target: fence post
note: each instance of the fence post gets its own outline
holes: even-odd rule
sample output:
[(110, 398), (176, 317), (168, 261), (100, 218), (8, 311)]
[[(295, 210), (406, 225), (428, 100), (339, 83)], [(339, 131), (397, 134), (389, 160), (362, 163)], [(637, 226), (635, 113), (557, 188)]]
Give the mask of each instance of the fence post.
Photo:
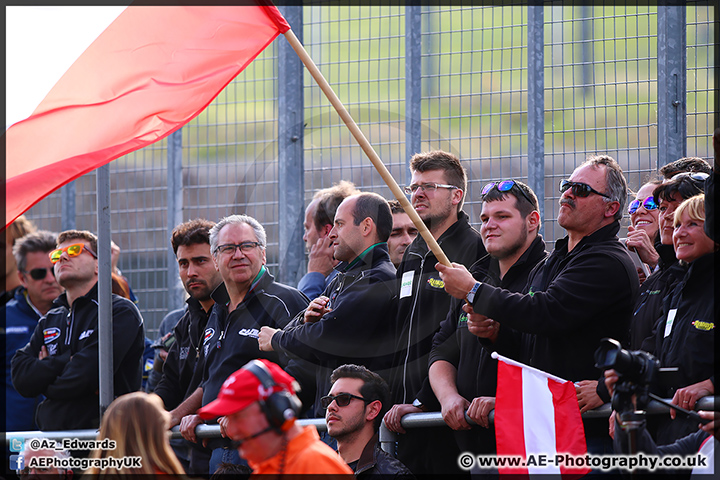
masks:
[(658, 157), (657, 162), (659, 167), (686, 156), (687, 144), (687, 122), (686, 118), (687, 108), (686, 99), (687, 85), (686, 66), (687, 62), (686, 41), (686, 8), (682, 2), (678, 5), (669, 5), (662, 1), (658, 7), (658, 13), (657, 17), (658, 27), (657, 47), (658, 51), (657, 67), (658, 77), (658, 126), (657, 130), (658, 146)]
[(182, 128), (171, 134), (168, 138), (167, 163), (167, 200), (168, 204), (167, 225), (167, 238), (165, 244), (168, 253), (167, 258), (167, 271), (168, 311), (182, 308), (184, 301), (184, 289), (179, 280), (179, 272), (176, 258), (169, 241), (175, 226), (182, 222), (183, 198), (182, 157)]
[(540, 233), (544, 233), (544, 182), (545, 173), (544, 150), (544, 20), (543, 5), (541, 1), (528, 6), (528, 126), (528, 184), (535, 193), (539, 201), (541, 222)]
[(76, 185), (74, 180), (61, 188), (61, 231), (76, 229)]
[(113, 367), (113, 331), (111, 274), (112, 270), (111, 259), (110, 173), (110, 165), (106, 164), (98, 168), (96, 172), (96, 187), (98, 218), (97, 225), (98, 239), (97, 243), (98, 269), (98, 362), (100, 413), (101, 417), (114, 398)]
[(422, 36), (421, 9), (420, 5), (407, 5), (405, 11), (405, 110), (406, 114), (405, 123), (405, 167), (402, 171), (401, 184), (406, 186), (409, 182), (410, 166), (410, 160), (413, 155), (421, 151), (421, 138), (422, 112), (421, 108), (422, 94), (422, 75), (421, 40)]
[[(302, 228), (304, 217), (304, 108), (303, 88), (304, 68), (298, 56), (287, 41), (282, 40), (279, 44), (278, 73), (278, 145), (279, 233), (278, 282), (295, 286), (300, 279), (304, 268), (305, 257), (302, 236)], [(279, 9), (292, 28), (296, 36), (302, 43), (303, 23), (303, 6), (284, 6)]]

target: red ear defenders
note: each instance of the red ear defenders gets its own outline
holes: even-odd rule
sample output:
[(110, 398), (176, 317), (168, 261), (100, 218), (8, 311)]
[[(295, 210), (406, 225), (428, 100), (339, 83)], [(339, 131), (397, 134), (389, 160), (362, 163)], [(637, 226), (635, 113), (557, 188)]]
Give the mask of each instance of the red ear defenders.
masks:
[[(301, 404), (298, 398), (289, 392), (284, 390), (280, 390), (272, 393), (265, 399), (259, 399), (260, 406), (267, 419), (270, 426), (279, 431), (287, 431), (293, 424), (300, 412)], [(255, 376), (260, 382), (264, 390), (271, 391), (277, 386), (271, 374), (265, 365), (258, 360), (254, 360), (248, 364), (244, 368)]]

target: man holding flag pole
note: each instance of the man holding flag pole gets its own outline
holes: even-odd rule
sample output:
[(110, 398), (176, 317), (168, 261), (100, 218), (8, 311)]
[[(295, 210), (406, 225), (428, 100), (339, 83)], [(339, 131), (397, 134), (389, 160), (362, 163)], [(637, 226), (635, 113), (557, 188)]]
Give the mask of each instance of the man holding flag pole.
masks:
[[(556, 376), (575, 382), (576, 393), (581, 412), (596, 408), (603, 403), (597, 391), (599, 373), (594, 366), (593, 354), (603, 337), (626, 339), (633, 304), (639, 288), (637, 275), (627, 251), (618, 240), (617, 235), (627, 195), (627, 185), (620, 167), (610, 156), (592, 156), (574, 171), (569, 180), (560, 182), (561, 195), (558, 222), (569, 234), (556, 242), (556, 247), (542, 268), (535, 270), (528, 280), (528, 294), (521, 295), (476, 281), (462, 265), (437, 266), (448, 293), (457, 298), (465, 299), (472, 308), (468, 324), (469, 329), (487, 337), (494, 336), (494, 342), (487, 338), (480, 339), (486, 347)], [(606, 422), (590, 420), (585, 425), (589, 453), (612, 452)], [(520, 347), (527, 339), (532, 341), (529, 351)], [(498, 395), (502, 381), (498, 377)]]

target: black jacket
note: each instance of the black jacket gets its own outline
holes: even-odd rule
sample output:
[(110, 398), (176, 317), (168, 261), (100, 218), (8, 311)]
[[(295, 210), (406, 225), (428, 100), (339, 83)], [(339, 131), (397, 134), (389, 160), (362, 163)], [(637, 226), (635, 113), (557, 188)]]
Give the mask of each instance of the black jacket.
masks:
[[(163, 374), (154, 391), (154, 392), (161, 397), (167, 410), (171, 410), (175, 408), (196, 390), (202, 378), (202, 365), (200, 361), (202, 350), (201, 348), (206, 325), (208, 320), (209, 312), (205, 312), (198, 301), (191, 297), (187, 301), (188, 307), (174, 328), (175, 341), (169, 350), (163, 365)], [(199, 372), (195, 367), (199, 363)]]
[(304, 323), (304, 310), (299, 313), (288, 326), (274, 335), (272, 339), (273, 349), (282, 351), (318, 367), (316, 382), (316, 405), (319, 397), (327, 394), (331, 386), (329, 375), (335, 367), (348, 363), (363, 365), (387, 379), (392, 365), (396, 334), (393, 313), (393, 304), (395, 300), (395, 268), (390, 260), (387, 243), (378, 243), (350, 264), (343, 262), (336, 267), (338, 273), (323, 293), (330, 298), (330, 310), (318, 322)]
[(679, 265), (672, 245), (664, 245), (657, 243), (655, 247), (660, 257), (658, 270), (652, 273), (640, 287), (640, 293), (636, 301), (630, 327), (630, 350), (643, 350), (653, 353), (655, 348), (655, 328), (663, 313), (663, 304), (666, 297), (670, 296), (676, 285), (685, 274), (685, 269)]
[[(14, 386), (22, 395), (32, 397), (43, 393), (47, 398), (39, 406), (36, 413), (37, 424), (41, 430), (65, 430), (99, 428), (98, 332), (97, 283), (87, 294), (75, 300), (71, 309), (67, 302), (66, 293), (54, 300), (54, 307), (39, 322), (29, 343), (15, 354), (12, 361), (12, 377)], [(144, 329), (141, 314), (133, 302), (117, 295), (112, 294), (114, 393), (115, 397), (140, 389), (142, 376), (141, 363), (144, 347)], [(49, 357), (39, 361), (38, 355), (43, 345), (48, 349)]]
[[(423, 404), (438, 404), (427, 381), (429, 355), (432, 345), (432, 340), (442, 321), (447, 316), (451, 298), (444, 289), (444, 284), (435, 268), (437, 260), (422, 237), (418, 235), (406, 251), (397, 272), (398, 286), (398, 310), (397, 317), (399, 334), (397, 348), (398, 353), (395, 362), (395, 369), (391, 383), (394, 403), (412, 403), (421, 390), (428, 393), (419, 399)], [(438, 243), (450, 261), (468, 267), (487, 254), (479, 232), (469, 225), (468, 217), (464, 212), (460, 212), (457, 221), (440, 236)]]
[(260, 328), (264, 326), (281, 329), (300, 311), (307, 307), (308, 303), (307, 297), (294, 288), (275, 282), (273, 277), (266, 269), (239, 305), (232, 312), (228, 312), (227, 306), (229, 299), (224, 283), (219, 285), (213, 292), (211, 296), (216, 302), (212, 309), (204, 332), (203, 351), (204, 362), (202, 383), (203, 393), (202, 406), (216, 399), (222, 384), (230, 375), (253, 359), (264, 358), (279, 364), (283, 364), (277, 352), (260, 352), (257, 340)]
[(357, 464), (354, 474), (357, 479), (368, 479), (377, 478), (375, 475), (382, 475), (378, 478), (390, 478), (414, 479), (412, 472), (401, 462), (380, 448), (377, 433), (366, 445)]
[[(477, 337), (467, 330), (467, 314), (462, 310), (465, 300), (453, 299), (447, 318), (442, 322), (440, 330), (433, 339), (433, 346), (428, 364), (441, 360), (449, 362), (458, 370), (456, 383), (459, 394), (469, 401), (481, 396), (495, 396), (497, 385), (497, 360), (492, 359), (489, 352), (482, 347)], [(499, 276), (499, 261), (487, 255), (472, 266), (469, 270), (477, 280), (513, 292), (524, 292), (529, 275), (534, 268), (545, 260), (548, 254), (542, 237), (538, 236), (501, 280)]]
[[(717, 295), (717, 284), (714, 280), (714, 262), (716, 254), (710, 253), (697, 259), (690, 264), (686, 274), (664, 304), (664, 314), (657, 328), (655, 353), (662, 367), (678, 367), (679, 371), (677, 377), (667, 391), (657, 389), (656, 393), (667, 398), (672, 398), (676, 390), (709, 379), (714, 380), (715, 365), (714, 360), (715, 347), (714, 338), (715, 329), (720, 313), (715, 299)], [(656, 437), (658, 444), (665, 445), (673, 442), (697, 429), (697, 421), (679, 416), (674, 420), (664, 416), (660, 420)]]
[[(570, 253), (567, 248), (568, 238), (557, 240), (555, 249), (543, 265), (533, 271), (528, 282), (528, 293), (523, 295), (485, 284), (478, 289), (473, 304), (475, 312), (486, 315), (501, 324), (497, 342), (492, 344), (481, 338), (483, 344), (509, 357), (570, 381), (597, 379), (599, 372), (595, 366), (594, 353), (604, 336), (625, 341), (639, 284), (637, 272), (626, 249), (618, 240), (619, 222), (616, 221), (583, 238)], [(512, 329), (531, 335), (532, 347), (528, 353), (520, 349), (519, 336)]]

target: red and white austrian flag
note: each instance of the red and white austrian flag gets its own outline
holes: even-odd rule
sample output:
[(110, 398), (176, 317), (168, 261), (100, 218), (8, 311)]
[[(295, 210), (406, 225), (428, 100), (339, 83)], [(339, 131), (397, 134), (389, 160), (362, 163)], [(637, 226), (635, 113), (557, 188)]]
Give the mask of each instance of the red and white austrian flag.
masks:
[(527, 460), (523, 468), (499, 468), (499, 474), (562, 474), (563, 478), (576, 478), (589, 472), (588, 468), (570, 468), (555, 464), (556, 455), (568, 454), (574, 456), (581, 456), (587, 453), (584, 429), (573, 383), (493, 353), (498, 360), (498, 377), (494, 420), (498, 455), (519, 456)]

